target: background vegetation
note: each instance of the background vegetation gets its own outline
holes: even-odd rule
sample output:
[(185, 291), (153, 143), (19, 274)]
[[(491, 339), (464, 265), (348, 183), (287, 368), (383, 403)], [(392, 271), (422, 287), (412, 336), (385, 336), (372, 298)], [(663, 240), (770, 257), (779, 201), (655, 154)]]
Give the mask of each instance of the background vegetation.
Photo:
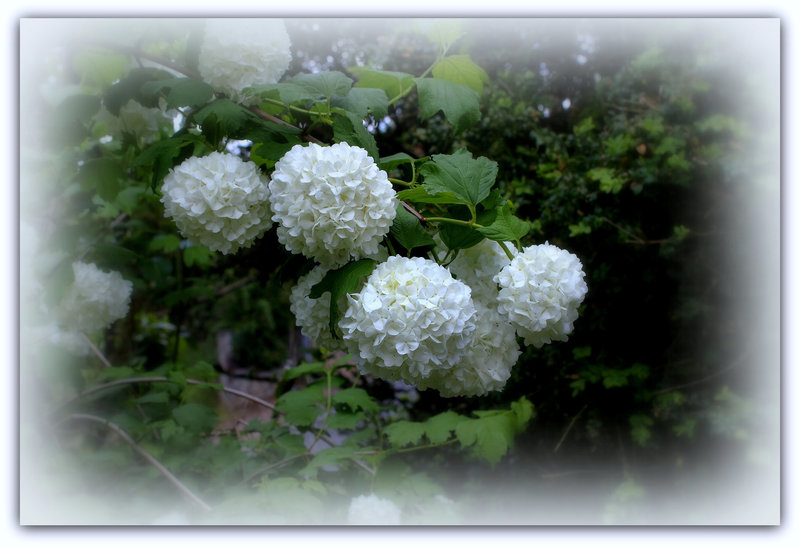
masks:
[[(133, 135), (105, 143), (94, 113), (131, 89), (131, 53), (73, 41), (47, 55), (23, 104), (43, 121), (22, 127), (21, 217), (41, 234), (35, 262), (49, 300), (56, 301), (70, 281), (68, 266), (76, 256), (120, 272), (135, 285), (131, 312), (94, 342), (113, 367), (51, 347), (22, 348), (22, 450), (43, 457), (27, 477), (24, 497), (50, 500), (37, 511), (63, 522), (223, 521), (268, 523), (343, 522), (349, 497), (371, 490), (398, 500), (414, 522), (639, 523), (761, 522), (777, 516), (778, 383), (777, 81), (763, 50), (739, 47), (738, 36), (753, 29), (705, 21), (448, 21), (463, 33), (448, 54), (469, 56), (482, 70), (479, 121), (461, 131), (441, 112), (422, 120), (416, 90), (366, 122), (382, 157), (403, 152), (415, 158), (461, 149), (498, 162), (500, 191), (531, 224), (525, 245), (548, 241), (580, 257), (590, 289), (569, 342), (526, 349), (504, 391), (479, 398), (442, 398), (435, 393), (353, 376), (349, 368), (300, 337), (288, 309), (288, 291), (303, 267), (268, 233), (251, 248), (227, 257), (187, 243), (164, 216), (154, 179), (163, 168), (151, 152), (175, 130), (167, 126), (149, 143)], [(421, 75), (440, 52), (431, 21), (290, 20), (294, 64), (287, 73), (339, 71), (357, 80), (359, 67)], [(140, 42), (145, 67), (156, 57), (191, 66), (197, 32), (161, 21)], [(80, 413), (112, 421), (213, 508), (210, 517), (109, 428), (84, 420), (60, 421)], [(219, 129), (230, 149), (269, 168), (280, 154), (223, 121)], [(243, 400), (229, 390), (243, 390), (276, 406), (275, 411)], [(171, 162), (204, 146), (193, 143), (167, 159)], [(129, 381), (92, 393), (92, 388), (120, 380)], [(331, 385), (347, 394), (331, 399)]]

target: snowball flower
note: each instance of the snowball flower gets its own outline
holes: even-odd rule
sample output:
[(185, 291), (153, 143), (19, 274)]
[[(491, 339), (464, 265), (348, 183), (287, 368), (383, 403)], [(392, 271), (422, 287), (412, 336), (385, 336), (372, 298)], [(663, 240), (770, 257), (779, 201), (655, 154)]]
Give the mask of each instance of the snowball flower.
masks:
[(509, 379), (511, 370), (518, 360), (520, 353), (514, 327), (492, 307), (476, 302), (476, 329), (474, 333), (474, 343), (459, 363), (448, 369), (434, 369), (429, 377), (419, 382), (419, 389), (431, 388), (438, 390), (442, 396), (448, 397), (465, 396), (481, 396), (493, 391), (500, 391)]
[(388, 499), (380, 498), (374, 494), (369, 495), (363, 495), (353, 498), (349, 507), (348, 514), (348, 524), (355, 525), (396, 525), (401, 523), (401, 510), (394, 502)]
[(387, 380), (401, 380), (409, 384), (415, 384), (431, 375), (434, 370), (452, 368), (468, 353), (475, 329), (475, 308), (468, 285), (454, 279), (446, 269), (428, 259), (393, 256), (376, 267), (359, 294), (348, 295), (349, 305), (339, 324), (349, 350), (363, 360), (359, 365), (362, 371)]
[(126, 315), (128, 311), (132, 289), (132, 283), (124, 279), (119, 272), (103, 272), (96, 265), (76, 262), (72, 265), (74, 276), (74, 282), (59, 305), (60, 323), (71, 330), (88, 333), (100, 330)]
[[(465, 283), (471, 288), (473, 301), (480, 301), (490, 306), (495, 306), (498, 293), (497, 285), (494, 278), (501, 269), (511, 261), (501, 247), (499, 243), (485, 238), (479, 243), (467, 249), (460, 250), (454, 260), (448, 265), (448, 269), (456, 278)], [(511, 244), (506, 244), (512, 254), (516, 254), (518, 250)], [(443, 247), (439, 252), (440, 258), (444, 258), (446, 251)]]
[(170, 171), (164, 180), (162, 190), (166, 216), (173, 218), (179, 230), (184, 236), (213, 250), (227, 254), (236, 252), (240, 247), (248, 247), (259, 237), (271, 227), (268, 180), (252, 162), (245, 162), (236, 155), (214, 152), (207, 156), (189, 158)]
[(316, 260), (326, 267), (342, 265), (354, 258), (370, 257), (378, 253), (380, 240), (388, 233), (396, 214), (395, 192), (384, 171), (380, 170), (364, 149), (341, 143), (325, 147), (313, 143), (307, 146), (296, 145), (277, 162), (270, 184), (270, 199), (274, 221), (278, 222), (277, 235), (282, 244), (290, 251)]
[(291, 62), (290, 39), (283, 21), (279, 19), (213, 19), (206, 22), (205, 33), (199, 56), (199, 71), (203, 79), (215, 89), (228, 95), (232, 100), (248, 104), (256, 101), (256, 97), (246, 96), (245, 89), (256, 84), (276, 83), (288, 68)]
[(316, 299), (308, 297), (312, 287), (321, 281), (329, 270), (322, 266), (317, 266), (311, 271), (298, 279), (297, 283), (290, 293), (290, 308), (296, 319), (296, 323), (303, 334), (329, 350), (345, 350), (342, 340), (334, 338), (330, 332), (330, 304), (331, 292), (326, 292)]
[(577, 309), (585, 297), (587, 290), (581, 263), (575, 255), (546, 243), (542, 245), (527, 247), (496, 275), (495, 281), (501, 286), (498, 297), (498, 311), (515, 326), (518, 334), (524, 338), (526, 344), (531, 344), (538, 348), (552, 341), (566, 341), (578, 316)]

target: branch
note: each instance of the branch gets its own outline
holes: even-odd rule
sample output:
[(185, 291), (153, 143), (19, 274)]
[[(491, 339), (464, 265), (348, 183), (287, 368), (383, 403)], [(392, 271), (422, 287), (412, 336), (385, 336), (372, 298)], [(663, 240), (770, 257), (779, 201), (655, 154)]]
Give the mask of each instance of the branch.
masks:
[(94, 415), (84, 414), (72, 414), (60, 421), (62, 422), (68, 420), (82, 420), (100, 423), (106, 426), (117, 434), (139, 454), (155, 467), (172, 483), (194, 502), (207, 511), (211, 511), (211, 507), (204, 502), (178, 479), (148, 452), (137, 444), (127, 433), (114, 423)]
[(178, 64), (168, 59), (152, 54), (143, 51), (136, 48), (108, 42), (98, 41), (96, 42), (89, 42), (87, 45), (100, 47), (127, 54), (139, 58), (144, 58), (171, 69), (184, 75), (190, 78), (201, 80), (201, 75), (188, 68)]
[(557, 444), (554, 449), (554, 453), (557, 453), (565, 440), (569, 432), (572, 428), (580, 416), (585, 410), (588, 406), (588, 403), (584, 405), (572, 419), (565, 430), (562, 436)]
[[(299, 130), (299, 128), (282, 119), (265, 112), (256, 106), (249, 106), (249, 110), (262, 119)], [(325, 145), (324, 142), (310, 135), (303, 133), (303, 138), (309, 142), (312, 142), (321, 145)]]
[(85, 333), (81, 332), (80, 335), (84, 341), (101, 361), (106, 367), (112, 367), (111, 363), (107, 359), (104, 355), (91, 341)]

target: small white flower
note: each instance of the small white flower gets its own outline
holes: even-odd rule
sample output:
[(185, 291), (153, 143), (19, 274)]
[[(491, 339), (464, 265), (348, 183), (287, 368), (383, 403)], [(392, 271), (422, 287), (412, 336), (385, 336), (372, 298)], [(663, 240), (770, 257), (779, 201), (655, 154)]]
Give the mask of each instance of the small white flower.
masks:
[(65, 330), (89, 333), (99, 331), (127, 314), (132, 290), (132, 283), (124, 279), (119, 272), (103, 272), (96, 265), (77, 262), (72, 264), (75, 281), (59, 305), (58, 317)]
[(244, 90), (252, 85), (275, 83), (281, 78), (291, 63), (290, 39), (283, 21), (279, 19), (213, 19), (206, 22), (204, 38), (199, 57), (199, 71), (203, 79), (215, 89), (228, 95), (232, 100), (248, 104), (258, 99), (245, 95)]
[(578, 308), (588, 291), (580, 261), (575, 255), (546, 243), (542, 245), (527, 247), (499, 272), (495, 279), (500, 286), (498, 310), (515, 326), (518, 334), (524, 338), (525, 343), (539, 348), (552, 341), (566, 341), (578, 316)]
[(277, 162), (270, 184), (270, 198), (274, 221), (278, 222), (277, 237), (290, 252), (301, 253), (327, 267), (342, 265), (354, 258), (372, 257), (378, 253), (380, 241), (389, 231), (396, 213), (395, 193), (384, 171), (380, 170), (365, 150), (342, 143), (324, 147), (313, 143), (307, 146), (296, 145)]
[(330, 332), (330, 304), (331, 292), (326, 292), (316, 299), (308, 297), (312, 287), (321, 281), (329, 270), (322, 266), (317, 266), (307, 274), (299, 278), (297, 284), (292, 290), (290, 296), (290, 308), (296, 319), (297, 326), (301, 328), (302, 333), (330, 351), (341, 350), (345, 349), (343, 341), (332, 336)]
[(362, 495), (352, 499), (348, 511), (348, 524), (355, 525), (396, 525), (401, 524), (401, 510), (394, 502), (388, 499), (380, 498), (374, 494), (369, 495)]
[[(497, 241), (485, 239), (476, 245), (467, 249), (459, 250), (455, 259), (447, 267), (455, 277), (469, 286), (472, 290), (472, 297), (475, 302), (479, 301), (490, 307), (495, 307), (497, 303), (498, 288), (494, 278), (501, 269), (508, 264), (510, 260)], [(438, 253), (441, 259), (445, 257), (446, 249), (442, 243)], [(513, 244), (508, 243), (507, 247), (512, 254), (516, 255), (517, 251)]]
[(180, 232), (186, 237), (213, 250), (227, 254), (236, 252), (240, 247), (248, 247), (271, 227), (268, 180), (253, 162), (245, 162), (236, 155), (214, 152), (207, 156), (189, 158), (170, 171), (165, 178), (162, 190), (166, 216), (173, 218)]
[(443, 397), (470, 396), (483, 396), (489, 392), (502, 390), (509, 378), (511, 370), (516, 363), (520, 353), (514, 327), (493, 308), (476, 301), (476, 327), (473, 344), (459, 363), (448, 369), (434, 369), (428, 378), (421, 380), (418, 387), (421, 389), (430, 388), (438, 390)]
[(427, 259), (392, 256), (376, 267), (359, 293), (348, 296), (350, 302), (340, 324), (344, 340), (353, 354), (362, 357), (359, 366), (363, 371), (387, 380), (400, 380), (412, 385), (430, 376), (433, 370), (452, 368), (468, 353), (475, 329), (475, 308), (467, 285), (454, 279), (446, 269)]

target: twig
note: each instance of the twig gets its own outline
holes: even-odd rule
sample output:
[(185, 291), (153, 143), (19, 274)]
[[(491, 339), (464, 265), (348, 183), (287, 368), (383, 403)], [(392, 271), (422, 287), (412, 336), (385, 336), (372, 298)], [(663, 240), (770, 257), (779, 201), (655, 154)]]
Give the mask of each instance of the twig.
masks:
[(572, 419), (568, 425), (554, 449), (554, 453), (557, 453), (565, 440), (568, 434), (580, 416), (585, 410), (588, 406), (588, 403), (584, 405)]
[(243, 485), (249, 482), (254, 478), (270, 470), (281, 466), (294, 460), (307, 455), (309, 453), (305, 452), (301, 454), (296, 454), (274, 463), (268, 465), (255, 471), (240, 481), (239, 486)]
[(202, 79), (201, 75), (184, 66), (178, 64), (168, 59), (142, 51), (136, 48), (107, 42), (92, 42), (87, 45), (92, 45), (118, 51), (138, 58), (144, 58), (150, 60), (173, 70), (193, 79)]
[(149, 453), (135, 442), (127, 433), (114, 423), (108, 420), (93, 415), (85, 414), (72, 414), (61, 420), (62, 422), (70, 419), (91, 421), (102, 424), (106, 426), (117, 434), (139, 454), (158, 470), (172, 483), (194, 502), (207, 511), (211, 511), (211, 508), (179, 480), (157, 460)]
[(642, 244), (646, 243), (646, 241), (630, 232), (626, 230), (617, 224), (608, 219), (604, 217), (597, 217), (602, 221), (606, 222), (616, 228), (620, 231), (626, 234), (635, 240), (634, 242)]
[(423, 216), (407, 203), (405, 201), (401, 201), (401, 203), (405, 209), (415, 216), (421, 223), (425, 224), (427, 220)]
[(85, 342), (106, 367), (112, 367), (111, 363), (107, 359), (103, 354), (91, 341), (85, 333), (81, 332), (80, 335)]
[[(288, 122), (282, 119), (265, 112), (256, 106), (250, 106), (248, 109), (262, 119), (299, 130), (299, 128)], [(309, 142), (312, 142), (320, 145), (324, 145), (324, 142), (306, 133), (303, 133), (303, 138)]]

